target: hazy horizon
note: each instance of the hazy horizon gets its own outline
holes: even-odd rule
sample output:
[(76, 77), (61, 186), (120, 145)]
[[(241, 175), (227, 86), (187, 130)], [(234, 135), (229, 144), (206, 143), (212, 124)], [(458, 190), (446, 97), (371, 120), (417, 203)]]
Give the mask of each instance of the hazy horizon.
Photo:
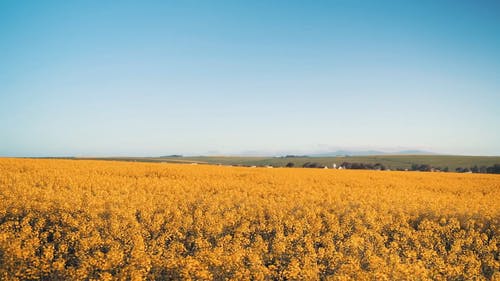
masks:
[(500, 1), (341, 1), (309, 2), (297, 1), (119, 1), (0, 1), (0, 156), (156, 156), (173, 154), (194, 155), (218, 154), (227, 155), (248, 152), (306, 154), (339, 150), (422, 150), (442, 154), (500, 156)]
[(402, 155), (409, 155), (464, 156), (500, 157), (500, 155), (482, 154), (459, 154), (416, 149), (370, 149), (341, 148), (335, 149), (333, 148), (329, 150), (258, 150), (220, 151), (216, 150), (201, 152), (168, 152), (156, 154), (132, 153), (112, 154), (108, 153), (88, 154), (42, 154), (40, 153), (28, 155), (0, 155), (0, 157), (41, 158), (52, 157), (56, 158), (63, 157), (91, 158), (95, 157), (102, 158), (125, 157), (151, 158), (175, 156), (188, 157), (279, 157), (290, 156), (323, 157), (348, 156), (379, 156)]

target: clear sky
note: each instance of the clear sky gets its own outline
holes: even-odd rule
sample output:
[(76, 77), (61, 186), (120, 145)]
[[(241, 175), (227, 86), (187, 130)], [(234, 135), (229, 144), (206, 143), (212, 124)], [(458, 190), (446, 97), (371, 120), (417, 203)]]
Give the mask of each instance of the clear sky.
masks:
[(52, 156), (75, 155), (84, 156), (193, 154), (304, 152), (324, 151), (338, 149), (420, 149), (443, 153), (479, 155), (500, 155), (500, 1), (333, 1), (30, 1), (4, 0), (0, 3), (0, 156)]

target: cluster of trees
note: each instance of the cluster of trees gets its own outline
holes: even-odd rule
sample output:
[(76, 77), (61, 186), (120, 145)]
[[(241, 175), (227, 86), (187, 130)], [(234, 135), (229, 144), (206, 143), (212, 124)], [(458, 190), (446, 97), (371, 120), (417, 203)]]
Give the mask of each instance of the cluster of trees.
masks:
[[(495, 164), (492, 166), (479, 166), (475, 165), (471, 167), (459, 167), (455, 169), (455, 172), (462, 173), (481, 173), (500, 174), (500, 164)], [(449, 172), (449, 168), (447, 167), (442, 168), (440, 167), (434, 167), (430, 165), (426, 164), (412, 164), (411, 169), (413, 171), (434, 171)]]
[[(455, 172), (462, 173), (481, 173), (500, 174), (500, 164), (495, 164), (492, 166), (477, 166), (477, 165), (467, 168), (459, 167), (455, 169)], [(371, 163), (358, 163), (344, 162), (337, 168), (344, 169), (354, 169), (377, 170), (387, 170), (388, 168), (384, 165), (380, 163), (373, 164)], [(435, 167), (428, 164), (412, 164), (411, 169), (398, 168), (394, 170), (403, 171), (408, 171), (406, 170), (415, 171), (440, 172), (448, 172), (451, 170), (447, 167)], [(323, 168), (328, 167), (322, 164), (315, 162), (307, 162), (302, 165), (303, 168)], [(295, 163), (289, 161), (286, 165), (287, 168), (295, 167)]]
[(347, 169), (359, 169), (378, 170), (384, 170), (388, 169), (382, 164), (380, 163), (373, 164), (369, 163), (357, 163), (343, 162), (341, 165), (342, 168)]
[[(369, 163), (358, 163), (344, 162), (337, 168), (344, 169), (357, 169), (378, 170), (387, 170), (386, 166), (380, 163), (373, 164)], [(307, 162), (302, 165), (303, 168), (323, 168), (328, 167), (323, 164), (322, 164), (315, 162)], [(285, 166), (288, 167), (295, 167), (294, 163), (290, 162)]]
[[(322, 164), (315, 162), (307, 162), (303, 164), (302, 167), (307, 168), (325, 168), (326, 166)], [(287, 166), (288, 168), (288, 163)]]
[(439, 167), (434, 167), (428, 164), (412, 164), (410, 171), (437, 171), (448, 172), (449, 170), (448, 166), (443, 168)]
[(484, 166), (479, 166), (479, 167), (476, 165), (469, 168), (465, 168), (461, 167), (456, 168), (456, 172), (463, 173), (471, 172), (474, 173), (485, 173), (496, 174), (500, 174), (500, 164), (494, 164), (493, 166), (489, 166), (489, 167), (482, 165)]
[(301, 158), (310, 157), (307, 155), (284, 155), (286, 156), (281, 156), (281, 158)]

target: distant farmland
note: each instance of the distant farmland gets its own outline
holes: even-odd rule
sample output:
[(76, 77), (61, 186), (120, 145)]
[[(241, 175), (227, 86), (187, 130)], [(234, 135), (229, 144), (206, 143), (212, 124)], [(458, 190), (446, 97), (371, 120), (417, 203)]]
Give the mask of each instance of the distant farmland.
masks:
[(374, 164), (379, 163), (390, 169), (410, 169), (413, 164), (427, 164), (435, 167), (439, 167), (443, 168), (448, 167), (450, 171), (455, 171), (457, 167), (490, 166), (500, 163), (500, 156), (465, 156), (443, 155), (380, 155), (378, 156), (354, 156), (332, 157), (251, 157), (229, 156), (210, 156), (188, 157), (124, 157), (102, 158), (91, 158), (97, 160), (113, 160), (126, 161), (151, 162), (187, 163), (233, 165), (256, 166), (263, 166), (270, 165), (276, 167), (285, 167), (289, 162), (293, 163), (295, 167), (300, 167), (308, 162), (314, 162), (331, 168), (334, 163), (338, 166), (344, 162)]

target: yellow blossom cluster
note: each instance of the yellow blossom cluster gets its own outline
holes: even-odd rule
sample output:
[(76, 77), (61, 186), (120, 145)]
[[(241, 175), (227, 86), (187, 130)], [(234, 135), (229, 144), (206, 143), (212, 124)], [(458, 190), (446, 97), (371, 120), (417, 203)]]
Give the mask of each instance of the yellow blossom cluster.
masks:
[(499, 228), (500, 224), (500, 179), (499, 175), (307, 169), (276, 169), (101, 161), (71, 160), (9, 159), (0, 159), (0, 280), (309, 280), (500, 280)]

